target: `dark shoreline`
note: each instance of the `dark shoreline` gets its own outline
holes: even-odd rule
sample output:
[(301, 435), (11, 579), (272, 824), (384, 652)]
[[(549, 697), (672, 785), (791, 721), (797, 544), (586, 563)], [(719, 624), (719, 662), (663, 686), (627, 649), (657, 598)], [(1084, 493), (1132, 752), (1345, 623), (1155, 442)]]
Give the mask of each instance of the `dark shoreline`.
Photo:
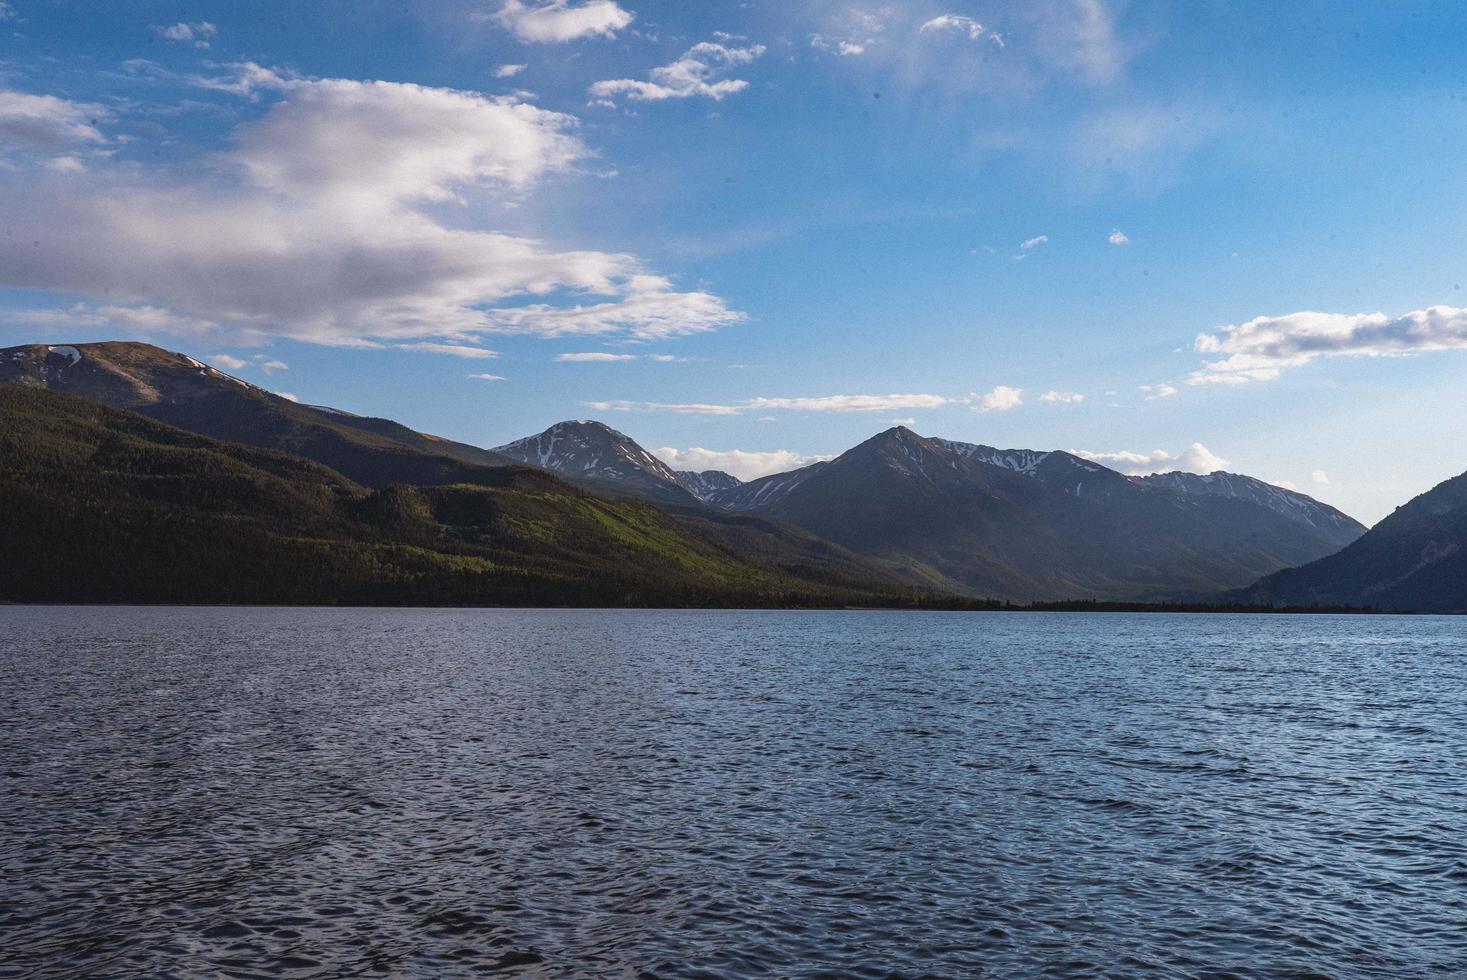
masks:
[(979, 600), (898, 605), (668, 605), (646, 604), (608, 605), (504, 605), (312, 603), (293, 604), (265, 603), (114, 602), (20, 601), (0, 599), (0, 607), (63, 608), (217, 608), (240, 609), (340, 609), (491, 610), (522, 611), (545, 610), (625, 611), (794, 612), (905, 612), (1097, 613), (1257, 615), (1345, 615), (1378, 616), (1465, 615), (1461, 613), (1429, 613), (1357, 607), (1230, 605), (1192, 603), (1058, 602), (1023, 604)]

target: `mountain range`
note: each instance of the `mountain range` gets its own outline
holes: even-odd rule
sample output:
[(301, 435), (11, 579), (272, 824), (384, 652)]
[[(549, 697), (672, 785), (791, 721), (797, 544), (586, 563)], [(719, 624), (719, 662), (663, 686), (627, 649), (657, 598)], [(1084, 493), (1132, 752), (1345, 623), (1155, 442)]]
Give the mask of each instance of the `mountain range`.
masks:
[(1365, 528), (1334, 508), (1294, 492), (1235, 474), (1129, 477), (1069, 453), (1007, 450), (921, 436), (904, 427), (891, 428), (832, 460), (745, 483), (727, 474), (676, 473), (625, 435), (597, 421), (564, 422), (494, 451), (566, 476), (602, 492), (684, 503), (694, 496), (710, 507), (791, 523), (882, 563), (892, 574), (915, 587), (1020, 601), (1072, 599), (1191, 599), (1252, 583), (1265, 574), (1333, 553), (1362, 534)]
[[(1421, 533), (1415, 512), (1435, 514), (1450, 491), (1437, 487), (1435, 503), (1409, 506), (1371, 532), (1338, 510), (1296, 492), (1239, 474), (1170, 473), (1135, 478), (1066, 452), (1006, 449), (920, 435), (898, 425), (827, 461), (743, 483), (728, 473), (676, 471), (621, 432), (596, 421), (568, 421), (491, 450), (415, 431), (397, 422), (295, 403), (182, 354), (144, 344), (30, 345), (0, 350), (0, 384), (73, 395), (217, 441), (291, 455), (329, 469), (352, 495), (411, 493), (436, 502), (446, 487), (495, 487), (501, 501), (526, 494), (612, 507), (638, 507), (693, 543), (661, 542), (670, 549), (714, 547), (737, 571), (717, 585), (698, 580), (703, 595), (730, 590), (741, 575), (761, 584), (751, 594), (898, 596), (898, 601), (938, 593), (1026, 602), (1075, 599), (1192, 601), (1219, 595), (1265, 602), (1355, 604), (1368, 593), (1404, 609), (1425, 580), (1454, 567), (1462, 529), (1441, 518)], [(1418, 545), (1414, 570), (1367, 585), (1341, 571), (1345, 558), (1373, 567), (1402, 557)], [(438, 541), (464, 539), (436, 504), (428, 508)], [(1323, 566), (1336, 584), (1305, 584), (1305, 572)], [(545, 540), (562, 540), (560, 516), (548, 515)], [(586, 567), (561, 578), (599, 574)], [(356, 541), (378, 533), (355, 528)]]

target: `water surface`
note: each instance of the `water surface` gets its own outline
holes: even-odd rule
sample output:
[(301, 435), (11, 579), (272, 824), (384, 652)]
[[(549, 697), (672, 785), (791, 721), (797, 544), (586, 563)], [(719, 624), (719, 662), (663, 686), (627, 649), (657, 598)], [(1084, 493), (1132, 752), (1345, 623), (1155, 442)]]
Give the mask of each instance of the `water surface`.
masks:
[(0, 976), (471, 976), (494, 970), (533, 976), (1084, 975), (1416, 976), (1467, 973), (1467, 622), (1442, 618), (850, 613), (0, 608)]

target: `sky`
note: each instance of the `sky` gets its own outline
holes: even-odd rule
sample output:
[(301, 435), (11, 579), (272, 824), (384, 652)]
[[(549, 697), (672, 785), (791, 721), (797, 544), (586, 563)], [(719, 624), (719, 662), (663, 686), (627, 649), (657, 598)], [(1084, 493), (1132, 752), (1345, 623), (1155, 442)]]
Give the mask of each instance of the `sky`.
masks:
[(1229, 469), (1302, 491), (1369, 523), (1467, 466), (1467, 59), (1467, 4), (1061, 0), (746, 0), (391, 0), (214, 2), (3, 0), (0, 12), (0, 346), (132, 338), (183, 351), (276, 392), (491, 447), (570, 418), (600, 418), (682, 468), (725, 468), (746, 479), (836, 454), (889, 426), (994, 446), (1076, 451), (1128, 472)]

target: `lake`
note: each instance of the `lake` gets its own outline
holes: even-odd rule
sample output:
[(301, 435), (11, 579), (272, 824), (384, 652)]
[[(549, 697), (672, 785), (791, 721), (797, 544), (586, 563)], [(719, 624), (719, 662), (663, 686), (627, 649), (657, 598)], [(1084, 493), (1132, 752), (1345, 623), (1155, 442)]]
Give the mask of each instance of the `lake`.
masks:
[(7, 608), (0, 622), (0, 976), (476, 976), (493, 969), (533, 976), (1229, 975), (1365, 977), (1467, 973), (1467, 621), (1445, 618), (909, 613)]

